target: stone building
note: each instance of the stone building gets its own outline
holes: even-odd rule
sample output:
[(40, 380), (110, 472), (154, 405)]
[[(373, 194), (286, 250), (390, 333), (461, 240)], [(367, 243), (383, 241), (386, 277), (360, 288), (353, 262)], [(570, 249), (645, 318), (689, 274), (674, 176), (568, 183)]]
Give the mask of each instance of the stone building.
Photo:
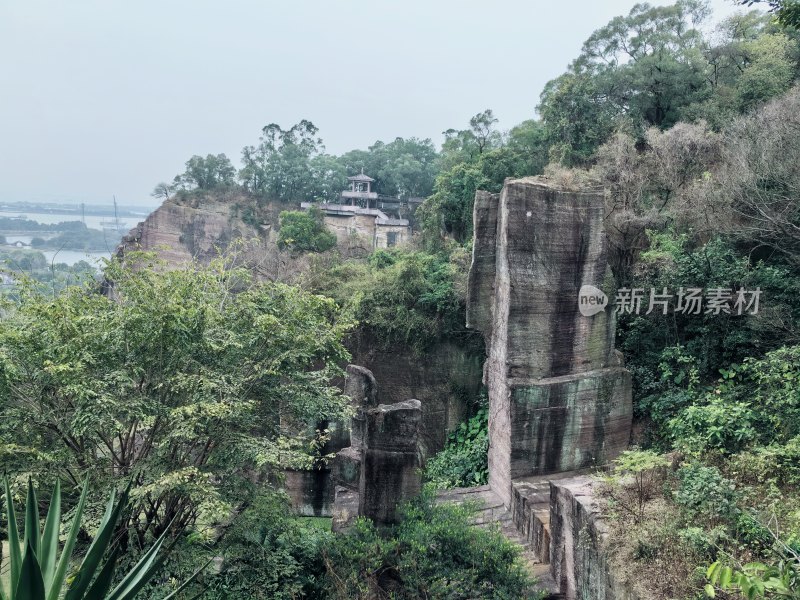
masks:
[[(408, 220), (387, 214), (391, 207), (401, 204), (398, 199), (381, 196), (372, 190), (373, 179), (363, 173), (348, 178), (351, 187), (341, 192), (338, 203), (322, 203), (317, 205), (323, 213), (325, 225), (334, 233), (340, 243), (346, 243), (354, 237), (359, 237), (366, 241), (372, 249), (400, 246), (408, 242), (411, 236), (411, 228)], [(300, 207), (307, 210), (315, 204), (308, 202), (303, 202)]]

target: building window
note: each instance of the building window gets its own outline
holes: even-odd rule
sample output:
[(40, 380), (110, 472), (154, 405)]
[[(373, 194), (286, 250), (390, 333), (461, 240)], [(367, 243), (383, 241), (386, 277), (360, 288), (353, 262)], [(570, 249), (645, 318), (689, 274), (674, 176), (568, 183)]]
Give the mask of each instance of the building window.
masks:
[(387, 232), (387, 247), (393, 247), (396, 245), (397, 241), (397, 232)]

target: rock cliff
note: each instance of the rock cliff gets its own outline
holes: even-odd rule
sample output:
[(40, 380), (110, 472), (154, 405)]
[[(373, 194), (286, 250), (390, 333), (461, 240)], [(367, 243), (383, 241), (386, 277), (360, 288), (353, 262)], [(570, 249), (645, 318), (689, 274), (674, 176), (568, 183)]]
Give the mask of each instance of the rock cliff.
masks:
[(488, 354), (483, 377), (489, 392), (490, 486), (509, 507), (511, 503), (511, 481), (520, 477), (574, 470), (605, 462), (628, 445), (632, 417), (630, 373), (622, 367), (613, 347), (615, 322), (612, 306), (589, 317), (580, 314), (578, 298), (582, 286), (592, 286), (614, 298), (614, 280), (607, 262), (607, 249), (603, 226), (604, 200), (601, 193), (561, 190), (536, 177), (506, 181), (501, 194), (478, 193), (475, 199), (473, 257), (468, 288), (468, 324), (484, 333)]

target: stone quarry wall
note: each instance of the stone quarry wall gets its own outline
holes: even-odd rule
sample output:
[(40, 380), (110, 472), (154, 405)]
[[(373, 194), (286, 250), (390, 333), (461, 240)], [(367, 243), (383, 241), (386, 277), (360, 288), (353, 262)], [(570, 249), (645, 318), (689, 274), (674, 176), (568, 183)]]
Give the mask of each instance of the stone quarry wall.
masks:
[(469, 416), (470, 404), (478, 397), (481, 387), (484, 356), (483, 348), (476, 345), (460, 345), (447, 340), (434, 343), (421, 357), (408, 347), (395, 347), (384, 348), (380, 342), (367, 335), (357, 334), (347, 344), (352, 354), (352, 362), (368, 369), (372, 372), (381, 392), (382, 402), (389, 404), (403, 401), (409, 398), (419, 399), (422, 406), (422, 421), (420, 431), (421, 452), (426, 459), (443, 449), (449, 432), (453, 430)]
[(335, 494), (333, 513), (333, 530), (338, 531), (346, 529), (357, 516), (365, 516), (380, 524), (395, 523), (397, 506), (421, 492), (421, 462), (419, 435), (422, 418), (422, 410), (420, 400), (412, 399), (390, 404), (378, 404), (378, 388), (372, 373), (366, 368), (348, 364), (345, 388), (355, 410), (350, 429), (350, 445), (338, 452), (333, 462), (333, 474)]
[(555, 188), (539, 178), (507, 180), (500, 194), (477, 193), (475, 201), (473, 259), (468, 287), (468, 325), (484, 333), (488, 354), (483, 377), (489, 392), (490, 486), (509, 507), (512, 500), (512, 480), (523, 476), (568, 471), (606, 462), (627, 446), (632, 415), (630, 374), (622, 367), (613, 347), (616, 322), (611, 308), (586, 318), (579, 312), (578, 293), (582, 286), (591, 285), (614, 297), (614, 280), (607, 262), (607, 249), (603, 226), (604, 200), (601, 193), (571, 191)]
[(570, 600), (640, 600), (616, 575), (608, 560), (608, 551), (606, 547), (607, 527), (600, 514), (598, 505), (593, 496), (594, 481), (586, 476), (550, 482), (550, 553), (551, 573), (565, 599)]

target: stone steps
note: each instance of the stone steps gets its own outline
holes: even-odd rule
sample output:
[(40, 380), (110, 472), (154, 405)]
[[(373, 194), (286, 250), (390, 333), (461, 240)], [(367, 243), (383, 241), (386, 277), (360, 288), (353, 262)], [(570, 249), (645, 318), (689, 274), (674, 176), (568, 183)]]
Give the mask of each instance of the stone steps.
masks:
[[(444, 503), (474, 503), (478, 509), (471, 522), (476, 526), (486, 528), (497, 527), (504, 537), (522, 549), (521, 555), (529, 570), (538, 581), (536, 590), (544, 591), (548, 594), (547, 598), (559, 598), (558, 589), (550, 573), (549, 564), (549, 556), (534, 548), (518, 528), (510, 511), (506, 509), (501, 499), (485, 485), (471, 488), (458, 488), (440, 492), (437, 496), (437, 501)], [(548, 560), (541, 560), (546, 556)], [(549, 502), (549, 490), (547, 496)]]

